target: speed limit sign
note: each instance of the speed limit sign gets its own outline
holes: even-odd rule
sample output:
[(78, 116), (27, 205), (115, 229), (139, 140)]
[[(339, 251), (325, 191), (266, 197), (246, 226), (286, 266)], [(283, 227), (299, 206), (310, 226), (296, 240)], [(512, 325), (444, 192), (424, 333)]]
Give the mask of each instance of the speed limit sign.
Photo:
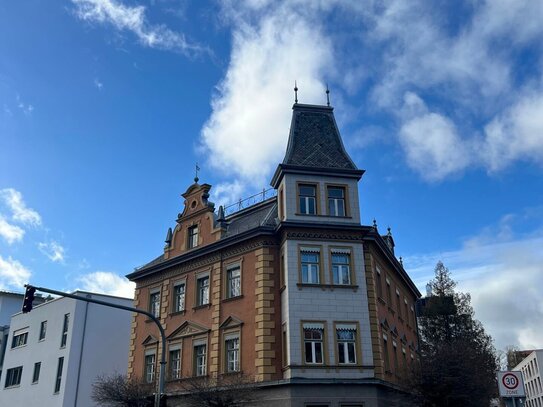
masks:
[(497, 374), (500, 396), (503, 397), (525, 397), (525, 391), (522, 378), (522, 373), (519, 371), (502, 371)]

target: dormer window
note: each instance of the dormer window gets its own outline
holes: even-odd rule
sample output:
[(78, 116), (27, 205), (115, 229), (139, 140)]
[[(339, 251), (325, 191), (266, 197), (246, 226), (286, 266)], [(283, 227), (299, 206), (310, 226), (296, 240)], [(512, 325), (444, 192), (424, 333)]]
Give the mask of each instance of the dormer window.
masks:
[(342, 216), (340, 217), (346, 216), (345, 205), (345, 187), (329, 186), (327, 189), (328, 201), (328, 214), (331, 216)]
[(298, 188), (299, 202), (299, 209), (301, 214), (315, 215), (317, 211), (316, 198), (316, 186), (308, 184), (299, 184)]
[(198, 241), (199, 233), (198, 226), (196, 225), (188, 228), (188, 248), (190, 249), (195, 247), (198, 246)]

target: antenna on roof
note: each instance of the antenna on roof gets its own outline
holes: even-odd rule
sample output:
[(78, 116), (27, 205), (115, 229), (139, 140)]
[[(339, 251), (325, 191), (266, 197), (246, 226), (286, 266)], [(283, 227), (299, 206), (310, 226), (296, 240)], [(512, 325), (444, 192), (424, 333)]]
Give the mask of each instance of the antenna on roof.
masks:
[(328, 83), (326, 86), (326, 92), (327, 102), (327, 106), (330, 106), (330, 99), (329, 97), (330, 91), (328, 87)]
[(297, 105), (298, 101), (297, 95), (298, 89), (297, 84), (295, 79), (295, 85), (294, 89), (295, 93), (295, 102)]
[(196, 163), (195, 166), (195, 174), (194, 181), (196, 184), (199, 180), (198, 175), (199, 170), (200, 172), (200, 166), (199, 168), (198, 163)]

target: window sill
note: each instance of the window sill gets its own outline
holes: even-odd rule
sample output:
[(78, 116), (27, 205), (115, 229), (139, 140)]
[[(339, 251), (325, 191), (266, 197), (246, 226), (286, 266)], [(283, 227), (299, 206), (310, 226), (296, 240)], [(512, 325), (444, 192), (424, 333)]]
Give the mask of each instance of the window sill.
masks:
[(352, 219), (352, 216), (340, 216), (325, 214), (313, 214), (299, 213), (295, 213), (295, 216), (312, 217), (325, 218), (338, 219)]
[(322, 290), (329, 289), (333, 291), (333, 290), (337, 288), (342, 289), (353, 289), (355, 292), (359, 287), (358, 285), (336, 284), (326, 284), (306, 283), (297, 283), (297, 286), (300, 291), (303, 287), (318, 287), (322, 289)]
[(386, 301), (380, 296), (377, 297), (378, 301), (379, 302), (383, 305), (386, 305)]
[(208, 309), (210, 308), (212, 304), (210, 303), (206, 303), (208, 304), (197, 305), (193, 307), (193, 310), (198, 310), (208, 308)]
[(186, 311), (184, 308), (183, 310), (175, 311), (170, 314), (170, 316), (185, 315)]
[(354, 284), (331, 284), (326, 286), (329, 287), (332, 289), (332, 290), (336, 288), (340, 288), (352, 289), (356, 291), (359, 287), (358, 285)]
[(13, 385), (4, 387), (5, 390), (9, 389), (18, 388), (20, 387), (20, 384), (16, 384), (18, 385)]
[(238, 300), (243, 298), (244, 297), (243, 294), (240, 294), (240, 295), (233, 297), (226, 298), (220, 301), (223, 302), (221, 303), (228, 302)]
[(11, 347), (11, 350), (13, 350), (26, 347), (28, 345), (26, 344), (22, 345), (16, 346), (15, 347)]
[[(148, 317), (145, 321), (145, 323), (154, 323), (155, 321), (153, 319), (149, 318)], [(157, 319), (160, 319), (160, 316), (156, 316)]]

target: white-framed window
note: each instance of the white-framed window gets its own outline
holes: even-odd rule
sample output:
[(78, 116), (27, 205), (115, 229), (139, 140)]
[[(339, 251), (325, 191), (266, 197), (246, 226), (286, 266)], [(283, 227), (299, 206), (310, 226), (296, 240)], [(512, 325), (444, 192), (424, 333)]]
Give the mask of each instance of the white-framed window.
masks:
[(169, 375), (170, 379), (177, 379), (181, 378), (181, 349), (178, 347), (174, 348), (170, 348), (169, 357)]
[(182, 283), (178, 283), (174, 285), (173, 293), (174, 307), (174, 312), (178, 312), (186, 310), (185, 309), (185, 292), (186, 287), (184, 282)]
[(197, 280), (197, 306), (208, 304), (209, 304), (209, 275), (204, 276), (200, 277)]
[(302, 247), (300, 251), (301, 271), (302, 283), (313, 284), (319, 284), (320, 280), (320, 250), (317, 248)]
[(12, 349), (15, 348), (23, 346), (27, 344), (28, 336), (28, 331), (23, 332), (19, 332), (15, 331), (13, 335), (11, 347)]
[(198, 246), (198, 242), (199, 232), (198, 225), (195, 225), (188, 228), (188, 249), (193, 248)]
[(227, 267), (227, 288), (226, 297), (231, 298), (236, 297), (241, 295), (241, 268), (239, 264), (238, 264)]
[(338, 364), (356, 364), (356, 334), (357, 332), (355, 324), (337, 324), (336, 327), (336, 337), (338, 349)]
[(64, 357), (59, 357), (58, 361), (57, 370), (55, 381), (54, 394), (59, 393), (61, 387), (62, 377), (63, 365), (64, 361)]
[(324, 331), (324, 327), (322, 323), (304, 323), (303, 326), (304, 340), (305, 362), (307, 364), (323, 364), (323, 351)]
[(300, 214), (308, 214), (312, 215), (316, 214), (316, 185), (308, 184), (299, 184), (298, 187), (299, 204)]
[(24, 366), (19, 366), (13, 368), (7, 369), (6, 374), (5, 386), (6, 388), (20, 385), (22, 375), (23, 367)]
[(383, 297), (382, 288), (382, 284), (381, 271), (379, 267), (377, 266), (376, 265), (375, 270), (376, 281), (377, 293), (378, 297), (382, 298)]
[(47, 321), (42, 321), (40, 325), (39, 340), (40, 341), (44, 340), (46, 336), (47, 326)]
[(148, 353), (146, 352), (144, 359), (144, 371), (145, 381), (148, 383), (153, 383), (154, 381), (155, 375), (155, 371), (156, 357), (154, 352), (150, 352)]
[(158, 318), (160, 315), (160, 290), (155, 290), (150, 292), (149, 297), (149, 312), (154, 316)]
[(330, 186), (327, 188), (328, 202), (328, 214), (331, 216), (346, 216), (345, 207), (345, 187)]
[(63, 329), (61, 339), (61, 348), (66, 346), (68, 333), (69, 325), (70, 314), (69, 313), (64, 315), (63, 325)]
[(239, 333), (229, 334), (225, 336), (226, 363), (226, 372), (236, 372), (240, 370), (240, 346)]
[(332, 264), (333, 284), (342, 285), (347, 285), (351, 284), (350, 250), (345, 249), (335, 249), (331, 250)]
[(206, 365), (207, 363), (207, 345), (204, 339), (200, 341), (195, 341), (194, 346), (194, 372), (195, 376), (205, 376), (207, 373)]
[(38, 383), (40, 374), (41, 366), (41, 362), (36, 362), (34, 365), (33, 375), (32, 380), (32, 384)]

